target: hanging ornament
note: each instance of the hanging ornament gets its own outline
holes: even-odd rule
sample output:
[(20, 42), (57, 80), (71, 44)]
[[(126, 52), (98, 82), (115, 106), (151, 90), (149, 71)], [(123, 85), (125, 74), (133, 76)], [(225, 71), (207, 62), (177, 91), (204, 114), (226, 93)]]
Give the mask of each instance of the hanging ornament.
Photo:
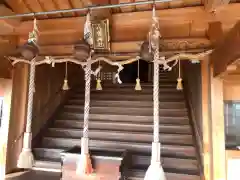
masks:
[(63, 85), (62, 89), (65, 91), (70, 89), (68, 84), (68, 80), (67, 73), (68, 75), (67, 70), (67, 63), (66, 61), (65, 72), (65, 76)]
[(177, 80), (177, 85), (176, 89), (179, 90), (183, 90), (183, 87), (181, 75), (181, 62), (180, 64), (181, 60), (179, 58), (178, 62), (179, 60), (179, 72)]
[(141, 91), (142, 90), (140, 82), (139, 73), (139, 58), (138, 60), (138, 73), (136, 81), (135, 90), (137, 91)]
[[(99, 70), (96, 80), (96, 90), (101, 91), (102, 89), (101, 81), (100, 76), (100, 72)], [(100, 59), (99, 62), (98, 69), (100, 69), (101, 68), (100, 63)]]
[(150, 40), (149, 47), (149, 51), (154, 53), (154, 61), (153, 59), (154, 67), (154, 75), (153, 79), (154, 84), (153, 89), (153, 121), (154, 119), (153, 138), (152, 147), (151, 162), (150, 166), (149, 166), (145, 175), (144, 180), (166, 180), (165, 174), (161, 163), (161, 145), (159, 141), (159, 66), (158, 62), (159, 58), (159, 43), (160, 33), (158, 27), (159, 27), (157, 18), (156, 17), (155, 8), (155, 4), (154, 2), (153, 11), (153, 18), (152, 23), (153, 23), (149, 39)]

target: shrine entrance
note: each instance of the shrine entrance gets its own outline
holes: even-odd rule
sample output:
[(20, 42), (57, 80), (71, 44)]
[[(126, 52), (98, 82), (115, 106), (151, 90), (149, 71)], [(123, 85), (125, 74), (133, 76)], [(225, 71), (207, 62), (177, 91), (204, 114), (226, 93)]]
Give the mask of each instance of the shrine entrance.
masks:
[[(138, 63), (136, 60), (136, 62), (129, 64), (124, 65), (124, 69), (121, 71), (120, 76), (123, 82), (126, 83), (136, 83), (136, 79), (138, 75)], [(143, 60), (139, 60), (139, 77), (141, 82), (148, 82), (148, 77), (149, 69), (148, 67), (149, 63)]]

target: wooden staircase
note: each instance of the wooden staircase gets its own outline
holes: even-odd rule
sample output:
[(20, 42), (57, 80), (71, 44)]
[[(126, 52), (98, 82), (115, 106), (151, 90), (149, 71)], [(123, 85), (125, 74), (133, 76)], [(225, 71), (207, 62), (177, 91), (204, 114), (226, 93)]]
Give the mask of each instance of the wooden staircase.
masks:
[[(142, 84), (143, 91), (138, 92), (134, 91), (134, 85), (126, 84), (121, 85), (105, 85), (103, 91), (92, 90), (91, 95), (90, 126), (89, 136), (90, 138), (90, 149), (99, 148), (122, 149), (127, 149), (132, 153), (131, 165), (127, 177), (128, 180), (143, 180), (146, 170), (150, 163), (152, 135), (153, 131), (153, 113), (152, 84)], [(196, 150), (194, 144), (192, 130), (189, 120), (183, 93), (176, 90), (176, 82), (170, 80), (163, 72), (160, 76), (160, 137), (162, 145), (162, 162), (168, 180), (200, 180)], [(55, 168), (60, 168), (60, 152), (76, 145), (81, 145), (80, 139), (82, 136), (84, 101), (84, 91), (80, 88), (73, 90), (72, 95), (56, 117), (53, 126), (49, 127), (44, 135), (40, 144), (34, 148), (34, 153), (37, 160), (36, 167)]]

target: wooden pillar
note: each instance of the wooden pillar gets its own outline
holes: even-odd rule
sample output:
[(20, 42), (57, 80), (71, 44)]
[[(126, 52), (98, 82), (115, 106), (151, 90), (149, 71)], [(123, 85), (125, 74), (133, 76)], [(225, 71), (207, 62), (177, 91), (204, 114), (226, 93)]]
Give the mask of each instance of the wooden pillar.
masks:
[(18, 157), (22, 147), (23, 133), (25, 129), (26, 111), (27, 103), (28, 83), (29, 65), (21, 63), (15, 65), (13, 72), (12, 98), (11, 107), (11, 112), (9, 126), (8, 142), (7, 147), (7, 156), (6, 169), (6, 173), (8, 173), (12, 171), (16, 168), (17, 168), (17, 163)]
[(203, 60), (205, 61), (201, 61), (201, 72), (202, 78), (201, 77), (202, 90), (202, 116), (203, 144), (203, 151), (202, 160), (204, 168), (204, 174), (205, 180), (212, 180), (212, 143), (210, 134), (211, 130), (211, 122), (210, 115), (211, 117), (210, 108), (210, 97), (211, 99), (210, 92), (210, 73), (209, 60), (207, 59)]
[(224, 113), (223, 92), (223, 81), (221, 78), (217, 77), (213, 77), (213, 70), (211, 67), (211, 120), (211, 127), (212, 145), (213, 165), (213, 180), (226, 180), (226, 171), (225, 150), (225, 130), (224, 125), (225, 127), (224, 118)]

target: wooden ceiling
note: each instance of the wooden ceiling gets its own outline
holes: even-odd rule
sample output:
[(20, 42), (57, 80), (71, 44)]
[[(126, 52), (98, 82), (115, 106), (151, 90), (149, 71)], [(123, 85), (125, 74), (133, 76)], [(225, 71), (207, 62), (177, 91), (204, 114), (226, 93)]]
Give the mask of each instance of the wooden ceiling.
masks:
[[(181, 51), (189, 51), (198, 52), (213, 47), (215, 42), (210, 38), (209, 34), (210, 24), (218, 21), (221, 25), (224, 33), (231, 29), (240, 18), (240, 4), (235, 0), (229, 3), (227, 0), (174, 0), (170, 2), (157, 3), (157, 14), (159, 18), (160, 25), (160, 29), (163, 39), (161, 45), (166, 53), (175, 53)], [(85, 16), (86, 12), (80, 12), (76, 13), (61, 13), (53, 15), (45, 15), (37, 16), (40, 35), (39, 41), (41, 55), (71, 55), (73, 50), (73, 46), (83, 35), (83, 27), (85, 20)], [(151, 5), (137, 5), (139, 6), (122, 7), (109, 10), (111, 18), (111, 52), (116, 53), (123, 52), (134, 53), (138, 52), (140, 48), (141, 42), (145, 40), (151, 23)], [(119, 3), (134, 2), (134, 0), (6, 0), (0, 7), (0, 16), (4, 15), (24, 13), (57, 10), (62, 9), (79, 8), (91, 5), (115, 4)], [(26, 18), (21, 19), (0, 19), (0, 54), (4, 55), (16, 52), (16, 48), (26, 42), (29, 33), (32, 29), (33, 24), (32, 19)]]

